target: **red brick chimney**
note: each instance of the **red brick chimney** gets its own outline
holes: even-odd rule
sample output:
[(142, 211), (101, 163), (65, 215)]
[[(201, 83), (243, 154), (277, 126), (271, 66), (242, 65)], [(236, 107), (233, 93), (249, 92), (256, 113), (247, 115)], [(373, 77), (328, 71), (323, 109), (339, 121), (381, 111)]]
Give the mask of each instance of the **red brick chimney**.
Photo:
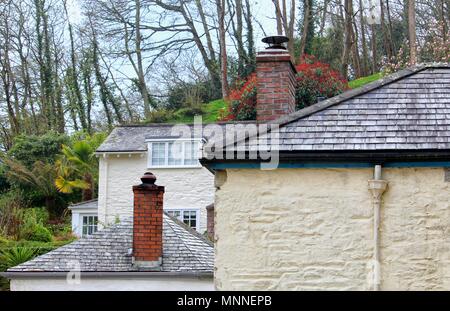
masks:
[(163, 218), (163, 201), (164, 187), (155, 185), (156, 178), (152, 173), (148, 172), (141, 178), (142, 184), (133, 186), (134, 199), (133, 222), (133, 256), (134, 264), (138, 267), (152, 269), (160, 267), (162, 256)]
[(256, 107), (257, 113), (257, 121), (262, 122), (270, 121), (291, 113), (295, 111), (295, 90), (296, 80), (295, 76), (297, 72), (294, 65), (291, 60), (291, 56), (282, 44), (288, 41), (288, 38), (280, 36), (266, 37), (262, 41), (269, 44), (269, 47), (264, 50), (257, 53), (256, 60), (257, 86), (257, 103)]

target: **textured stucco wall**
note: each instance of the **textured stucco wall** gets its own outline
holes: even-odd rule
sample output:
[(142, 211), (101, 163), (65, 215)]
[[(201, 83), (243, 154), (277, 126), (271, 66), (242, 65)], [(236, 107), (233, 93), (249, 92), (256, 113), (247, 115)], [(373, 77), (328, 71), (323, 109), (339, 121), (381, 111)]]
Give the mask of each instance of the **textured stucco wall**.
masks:
[[(372, 288), (373, 212), (367, 181), (373, 177), (372, 169), (284, 169), (269, 171), (243, 169), (239, 170), (228, 170), (225, 184), (219, 181), (215, 204), (216, 264), (215, 284), (218, 289), (335, 290), (368, 290)], [(449, 183), (444, 181), (444, 170), (440, 168), (408, 169), (383, 169), (383, 178), (389, 182), (388, 189), (384, 194), (381, 215), (381, 290), (450, 289), (450, 193)], [(216, 174), (216, 180), (223, 179), (223, 174)]]
[(212, 291), (214, 288), (212, 279), (180, 278), (175, 277), (143, 278), (82, 278), (80, 284), (68, 284), (65, 278), (28, 278), (12, 279), (10, 285), (11, 291)]
[(164, 209), (174, 208), (179, 209), (200, 209), (200, 232), (203, 233), (206, 229), (206, 206), (214, 201), (214, 175), (204, 168), (185, 168), (163, 169), (147, 168), (147, 154), (129, 154), (118, 157), (114, 154), (104, 158), (100, 156), (99, 165), (99, 223), (110, 223), (115, 221), (116, 217), (128, 216), (132, 216), (133, 197), (132, 186), (140, 183), (140, 178), (144, 172), (148, 170), (155, 174), (157, 178), (156, 184), (165, 186), (164, 203)]

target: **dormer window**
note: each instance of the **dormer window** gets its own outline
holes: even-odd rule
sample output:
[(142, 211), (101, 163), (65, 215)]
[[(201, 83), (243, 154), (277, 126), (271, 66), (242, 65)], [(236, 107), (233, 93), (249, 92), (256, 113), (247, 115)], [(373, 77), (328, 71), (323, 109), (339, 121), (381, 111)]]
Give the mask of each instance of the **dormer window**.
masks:
[(162, 140), (148, 141), (148, 168), (174, 168), (197, 167), (201, 167), (199, 161), (200, 141), (188, 140), (175, 139), (173, 140)]

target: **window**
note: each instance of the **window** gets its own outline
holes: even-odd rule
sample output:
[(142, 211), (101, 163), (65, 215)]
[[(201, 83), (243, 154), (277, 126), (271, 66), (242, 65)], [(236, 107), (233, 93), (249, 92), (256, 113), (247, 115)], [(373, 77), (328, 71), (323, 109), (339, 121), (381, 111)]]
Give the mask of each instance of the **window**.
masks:
[(193, 141), (187, 141), (173, 140), (175, 141), (159, 142), (149, 142), (149, 167), (196, 167), (200, 166), (198, 159), (199, 146), (199, 142)]
[(186, 224), (192, 228), (196, 230), (197, 228), (197, 210), (168, 210), (167, 213), (173, 217), (175, 217)]
[(90, 235), (97, 231), (98, 216), (82, 216), (82, 236), (85, 236)]

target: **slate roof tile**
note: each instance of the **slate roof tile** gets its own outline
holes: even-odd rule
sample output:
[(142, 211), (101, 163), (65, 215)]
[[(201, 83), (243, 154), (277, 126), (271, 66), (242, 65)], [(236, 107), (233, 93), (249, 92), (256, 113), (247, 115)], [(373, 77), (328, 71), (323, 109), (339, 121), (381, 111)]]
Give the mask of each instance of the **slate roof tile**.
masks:
[[(133, 224), (132, 219), (128, 218), (118, 223), (105, 228), (90, 236), (85, 237), (17, 266), (11, 268), (6, 272), (65, 272), (75, 269), (78, 264), (82, 272), (127, 272), (138, 271), (136, 267), (132, 265), (132, 257), (128, 254), (132, 246), (132, 236)], [(212, 244), (191, 229), (164, 213), (163, 224), (163, 245), (162, 272), (213, 272), (214, 252)]]

